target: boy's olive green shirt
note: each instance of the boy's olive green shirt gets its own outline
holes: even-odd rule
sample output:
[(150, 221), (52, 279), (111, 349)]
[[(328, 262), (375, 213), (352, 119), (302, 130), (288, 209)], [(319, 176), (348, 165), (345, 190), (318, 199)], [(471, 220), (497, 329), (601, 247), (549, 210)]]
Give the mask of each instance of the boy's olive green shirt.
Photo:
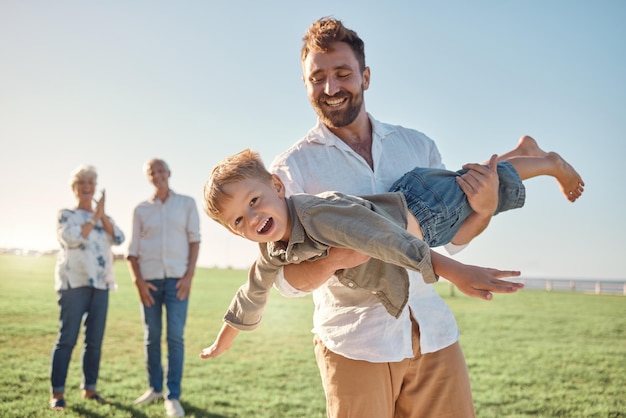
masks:
[(337, 192), (327, 192), (319, 195), (297, 194), (286, 199), (292, 223), (290, 239), (286, 246), (283, 242), (260, 243), (261, 253), (249, 272), (248, 282), (240, 287), (223, 319), (233, 327), (242, 330), (252, 330), (259, 325), (270, 290), (281, 266), (327, 257), (330, 247), (348, 248), (356, 250), (372, 257), (368, 262), (354, 268), (342, 270), (336, 273), (341, 283), (357, 291), (367, 291), (375, 295), (393, 317), (398, 317), (408, 301), (409, 281), (406, 269), (420, 271), (426, 283), (434, 283), (438, 278), (432, 267), (428, 245), (406, 230), (408, 208), (402, 193), (389, 193), (359, 197), (347, 195)]

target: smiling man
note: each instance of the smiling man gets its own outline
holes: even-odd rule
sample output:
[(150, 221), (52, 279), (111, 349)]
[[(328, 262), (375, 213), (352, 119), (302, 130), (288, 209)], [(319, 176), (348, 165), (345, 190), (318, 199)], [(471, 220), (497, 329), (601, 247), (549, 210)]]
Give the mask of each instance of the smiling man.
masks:
[[(304, 296), (310, 283), (323, 283), (314, 292), (314, 347), (327, 402), (328, 417), (390, 418), (445, 417), (470, 417), (475, 416), (467, 367), (458, 340), (459, 333), (453, 314), (431, 285), (424, 283), (419, 272), (409, 271), (410, 281), (408, 304), (397, 318), (390, 316), (373, 294), (355, 292), (340, 283), (334, 272), (361, 264), (368, 258), (349, 249), (332, 248), (328, 256), (320, 260), (285, 266), (277, 278), (276, 285), (284, 296)], [(371, 69), (365, 65), (364, 43), (359, 36), (336, 19), (323, 17), (312, 24), (303, 38), (301, 57), (304, 84), (310, 102), (318, 117), (318, 124), (303, 138), (274, 160), (270, 170), (281, 177), (288, 195), (299, 193), (317, 194), (329, 190), (355, 195), (368, 195), (386, 192), (395, 181), (414, 167), (444, 168), (439, 152), (434, 142), (421, 132), (379, 122), (365, 111), (364, 93), (370, 86)], [(472, 164), (460, 183), (474, 212), (464, 223), (453, 243), (466, 244), (487, 226), (497, 205), (498, 176), (481, 166)], [(459, 250), (450, 245), (450, 253)]]
[[(134, 210), (132, 235), (128, 251), (127, 259), (133, 282), (136, 286), (142, 306), (142, 316), (144, 327), (144, 339), (149, 388), (144, 394), (135, 400), (135, 404), (148, 403), (164, 397), (167, 416), (184, 416), (185, 412), (180, 402), (184, 357), (184, 328), (186, 320), (189, 296), (199, 251), (200, 236), (198, 211), (193, 198), (175, 193), (169, 186), (170, 170), (166, 162), (160, 159), (153, 159), (144, 164), (145, 172), (155, 191), (153, 197), (139, 204)], [(166, 311), (168, 357), (167, 378), (168, 393), (163, 393), (163, 369), (161, 361), (161, 342), (163, 307)]]

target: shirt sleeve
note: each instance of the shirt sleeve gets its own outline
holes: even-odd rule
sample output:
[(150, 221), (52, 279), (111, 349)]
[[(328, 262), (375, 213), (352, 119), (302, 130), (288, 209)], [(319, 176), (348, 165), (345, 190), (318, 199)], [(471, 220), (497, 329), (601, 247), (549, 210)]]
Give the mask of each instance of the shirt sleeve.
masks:
[(280, 268), (277, 272), (274, 287), (282, 296), (290, 298), (303, 297), (310, 294), (312, 292), (303, 291), (295, 288), (288, 282), (284, 276), (284, 268)]
[(260, 244), (261, 253), (254, 264), (250, 268), (248, 276), (248, 281), (240, 287), (231, 302), (229, 309), (224, 317), (224, 321), (235, 328), (241, 330), (253, 330), (259, 326), (269, 295), (270, 290), (275, 281), (277, 271), (280, 266), (273, 265), (269, 257), (267, 256), (266, 245)]
[(304, 193), (304, 189), (301, 185), (307, 183), (302, 179), (302, 174), (298, 167), (298, 164), (294, 163), (290, 164), (282, 158), (278, 158), (271, 164), (270, 171), (280, 177), (285, 187), (286, 197), (295, 194)]
[(451, 243), (446, 244), (444, 247), (449, 255), (454, 255), (460, 252), (466, 248), (469, 244), (468, 243), (460, 245), (457, 245), (450, 242)]
[(111, 217), (107, 216), (108, 220), (110, 221), (113, 226), (114, 233), (113, 237), (109, 237), (110, 239), (111, 245), (119, 245), (123, 243), (125, 239), (125, 236), (123, 232), (117, 225), (113, 219)]
[(82, 222), (79, 222), (80, 218), (76, 214), (69, 210), (64, 209), (59, 211), (57, 219), (57, 239), (64, 247), (71, 248), (77, 248), (86, 241), (82, 234)]
[(430, 256), (430, 249), (427, 244), (407, 231), (405, 225), (401, 226), (390, 218), (383, 215), (384, 209), (365, 199), (354, 198), (354, 201), (348, 200), (335, 201), (329, 204), (313, 206), (302, 212), (303, 219), (302, 223), (307, 226), (307, 230), (311, 238), (331, 247), (351, 248), (388, 263), (421, 272), (425, 282), (430, 283), (437, 281), (438, 277), (434, 272)]
[(133, 212), (133, 216), (131, 236), (127, 251), (127, 256), (138, 257), (140, 250), (139, 245), (141, 233), (141, 223), (138, 211), (138, 208), (135, 208)]
[(189, 243), (200, 242), (201, 238), (200, 235), (200, 223), (199, 216), (196, 204), (194, 198), (189, 198), (190, 202), (189, 206), (187, 227), (188, 241)]

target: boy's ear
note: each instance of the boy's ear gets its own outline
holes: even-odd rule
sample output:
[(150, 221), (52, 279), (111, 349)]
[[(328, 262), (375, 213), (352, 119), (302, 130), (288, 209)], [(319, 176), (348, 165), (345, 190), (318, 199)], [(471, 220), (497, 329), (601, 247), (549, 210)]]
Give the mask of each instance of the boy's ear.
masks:
[(272, 176), (271, 181), (274, 188), (277, 192), (278, 193), (280, 198), (284, 198), (285, 196), (285, 188), (284, 184), (280, 178), (276, 174), (272, 174)]

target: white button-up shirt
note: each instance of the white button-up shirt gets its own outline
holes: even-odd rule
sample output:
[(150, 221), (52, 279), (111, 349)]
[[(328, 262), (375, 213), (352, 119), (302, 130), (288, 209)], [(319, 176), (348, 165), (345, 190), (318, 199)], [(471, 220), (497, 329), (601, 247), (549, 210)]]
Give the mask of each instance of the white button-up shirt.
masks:
[[(420, 326), (420, 344), (422, 353), (434, 352), (446, 347), (457, 341), (459, 333), (453, 314), (432, 286), (425, 284), (420, 274), (414, 271), (408, 271), (410, 279), (409, 303), (398, 319), (391, 317), (375, 296), (353, 290), (342, 284), (334, 276), (312, 293), (315, 305), (313, 330), (330, 350), (348, 358), (373, 362), (392, 362), (413, 357), (410, 313), (412, 312)], [(370, 116), (373, 129), (372, 153), (374, 169), (370, 168), (365, 160), (319, 122), (306, 136), (274, 160), (270, 169), (280, 176), (286, 186), (287, 194), (304, 193), (317, 194), (330, 189), (353, 195), (363, 195), (386, 192), (396, 180), (416, 166), (444, 168), (438, 149), (431, 139), (417, 131), (378, 122)], [(297, 297), (307, 294), (293, 289), (280, 273), (276, 281), (276, 288), (285, 296)]]
[(133, 229), (127, 255), (137, 257), (142, 276), (146, 280), (182, 277), (187, 270), (189, 254), (189, 243), (200, 242), (199, 217), (195, 201), (191, 197), (177, 194), (170, 189), (169, 196), (165, 202), (154, 198), (142, 202), (135, 208), (133, 216)]

